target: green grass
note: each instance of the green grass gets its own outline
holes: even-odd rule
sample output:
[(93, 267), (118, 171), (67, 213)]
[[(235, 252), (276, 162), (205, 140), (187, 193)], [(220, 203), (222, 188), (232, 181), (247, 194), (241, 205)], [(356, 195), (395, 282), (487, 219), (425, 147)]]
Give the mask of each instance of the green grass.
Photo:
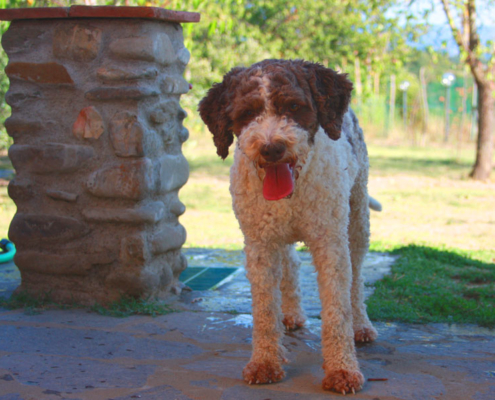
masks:
[[(389, 252), (401, 256), (392, 269), (392, 274), (376, 284), (376, 291), (368, 301), (371, 318), (375, 320), (413, 322), (417, 323), (440, 322), (474, 323), (486, 326), (495, 326), (494, 306), (495, 234), (495, 185), (494, 181), (482, 183), (470, 181), (467, 177), (474, 159), (474, 148), (472, 144), (459, 151), (449, 148), (419, 148), (369, 144), (370, 170), (369, 192), (381, 202), (384, 208), (383, 212), (371, 214), (371, 250)], [(232, 158), (222, 161), (217, 155), (209, 135), (193, 134), (183, 150), (190, 163), (190, 179), (178, 194), (188, 209), (181, 219), (188, 232), (186, 247), (199, 247), (243, 249), (243, 238), (232, 210), (228, 176)], [(152, 302), (125, 299), (107, 307), (95, 306), (94, 310), (105, 315), (124, 316), (134, 314), (159, 315), (173, 310)], [(5, 186), (0, 188), (0, 236), (6, 237), (8, 226), (16, 208), (9, 198)], [(37, 312), (44, 307), (34, 301), (11, 300), (18, 305), (26, 304), (28, 312)], [(0, 305), (5, 307), (7, 303), (0, 301)]]
[(9, 299), (0, 296), (0, 307), (8, 309), (18, 309), (23, 308), (26, 315), (33, 315), (40, 314), (43, 310), (54, 307), (61, 308), (67, 308), (67, 305), (57, 304), (52, 301), (48, 293), (41, 296), (32, 296), (25, 292), (12, 295)]
[(467, 145), (459, 151), (450, 148), (440, 147), (421, 147), (399, 146), (382, 146), (370, 144), (368, 150), (370, 159), (371, 173), (383, 176), (391, 176), (401, 174), (406, 174), (410, 176), (417, 176), (439, 178), (445, 178), (462, 179), (466, 178), (473, 164), (474, 158), (474, 150), (472, 145)]
[(373, 245), (374, 249), (388, 251), (401, 257), (392, 267), (392, 273), (381, 280), (375, 283), (375, 291), (368, 301), (368, 310), (371, 320), (388, 321), (396, 321), (412, 323), (471, 323), (489, 327), (495, 327), (495, 275), (494, 252), (467, 252), (414, 245), (399, 247), (391, 250), (379, 245)]
[(153, 301), (149, 299), (137, 299), (130, 297), (122, 297), (120, 300), (105, 306), (97, 304), (90, 308), (91, 310), (105, 316), (109, 316), (121, 318), (133, 315), (146, 315), (154, 317), (161, 315), (164, 315), (177, 312), (168, 305)]

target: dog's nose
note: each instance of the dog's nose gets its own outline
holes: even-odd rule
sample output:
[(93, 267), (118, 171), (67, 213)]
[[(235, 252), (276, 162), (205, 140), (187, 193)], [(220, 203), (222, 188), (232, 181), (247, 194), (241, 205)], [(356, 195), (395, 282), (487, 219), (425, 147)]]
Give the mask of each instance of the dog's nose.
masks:
[(268, 162), (276, 162), (283, 158), (283, 157), (285, 153), (286, 147), (283, 143), (272, 143), (264, 145), (260, 148), (260, 153), (264, 159)]

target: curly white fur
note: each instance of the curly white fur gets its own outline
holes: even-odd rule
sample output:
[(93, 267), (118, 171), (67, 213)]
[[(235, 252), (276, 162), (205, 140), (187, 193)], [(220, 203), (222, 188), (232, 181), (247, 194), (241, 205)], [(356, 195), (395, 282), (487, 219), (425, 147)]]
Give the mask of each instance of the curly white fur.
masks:
[[(377, 335), (367, 316), (363, 298), (363, 282), (359, 271), (368, 248), (369, 217), (367, 185), (368, 167), (367, 155), (361, 132), (353, 112), (349, 111), (345, 116), (342, 137), (336, 141), (330, 140), (320, 127), (313, 145), (309, 145), (306, 132), (282, 120), (274, 130), (275, 117), (263, 118), (249, 125), (241, 135), (236, 146), (230, 184), (234, 210), (245, 238), (246, 266), (252, 287), (254, 328), (252, 362), (259, 364), (265, 362), (279, 366), (284, 360), (284, 351), (281, 342), (283, 331), (282, 318), (290, 328), (303, 325), (304, 319), (297, 282), (297, 256), (289, 244), (304, 240), (310, 249), (317, 272), (322, 309), (322, 340), (325, 372), (348, 371), (360, 373), (354, 346), (354, 338), (365, 341), (374, 339)], [(282, 137), (296, 137), (295, 152), (302, 164), (292, 198), (276, 201), (268, 201), (263, 198), (260, 172), (253, 163), (252, 143), (259, 141), (252, 135), (266, 135), (267, 129), (273, 135), (280, 131)], [(354, 150), (346, 136), (352, 136)]]

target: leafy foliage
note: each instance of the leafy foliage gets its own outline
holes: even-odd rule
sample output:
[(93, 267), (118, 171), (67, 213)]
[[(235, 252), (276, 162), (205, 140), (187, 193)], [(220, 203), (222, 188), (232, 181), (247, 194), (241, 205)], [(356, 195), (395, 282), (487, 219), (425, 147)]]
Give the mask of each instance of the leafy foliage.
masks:
[[(193, 93), (182, 98), (183, 107), (194, 114), (198, 102), (213, 83), (220, 81), (223, 75), (233, 67), (249, 65), (267, 58), (302, 58), (321, 63), (327, 66), (352, 72), (355, 59), (360, 59), (366, 71), (379, 74), (393, 72), (402, 66), (409, 50), (405, 42), (406, 34), (397, 22), (397, 17), (387, 16), (386, 11), (395, 4), (397, 0), (302, 0), (293, 4), (280, 0), (264, 0), (253, 2), (245, 0), (168, 0), (161, 2), (138, 0), (97, 0), (97, 5), (135, 5), (158, 6), (170, 9), (201, 12), (201, 22), (197, 24), (183, 24), (185, 46), (191, 51), (192, 58), (186, 71), (186, 79), (194, 85)], [(68, 6), (76, 2), (70, 0), (0, 0), (0, 6), (6, 8), (21, 7)], [(8, 86), (8, 80), (3, 74), (0, 80), (0, 119), (4, 120), (10, 114), (10, 110), (3, 100)], [(4, 132), (0, 136), (0, 147), (6, 147), (9, 143)], [(5, 67), (7, 59), (3, 51), (0, 56), (1, 67)], [(191, 129), (204, 129), (199, 122), (191, 125)], [(3, 22), (2, 33), (6, 30), (8, 24)]]

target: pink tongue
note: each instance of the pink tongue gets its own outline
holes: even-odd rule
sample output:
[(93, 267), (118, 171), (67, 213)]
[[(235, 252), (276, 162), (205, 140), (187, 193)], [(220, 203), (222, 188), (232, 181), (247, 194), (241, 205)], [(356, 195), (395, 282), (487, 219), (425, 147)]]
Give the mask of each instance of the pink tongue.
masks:
[(263, 183), (263, 195), (266, 200), (277, 200), (285, 198), (293, 192), (293, 184), (292, 175), (288, 164), (277, 164), (279, 165), (265, 167), (266, 174)]

